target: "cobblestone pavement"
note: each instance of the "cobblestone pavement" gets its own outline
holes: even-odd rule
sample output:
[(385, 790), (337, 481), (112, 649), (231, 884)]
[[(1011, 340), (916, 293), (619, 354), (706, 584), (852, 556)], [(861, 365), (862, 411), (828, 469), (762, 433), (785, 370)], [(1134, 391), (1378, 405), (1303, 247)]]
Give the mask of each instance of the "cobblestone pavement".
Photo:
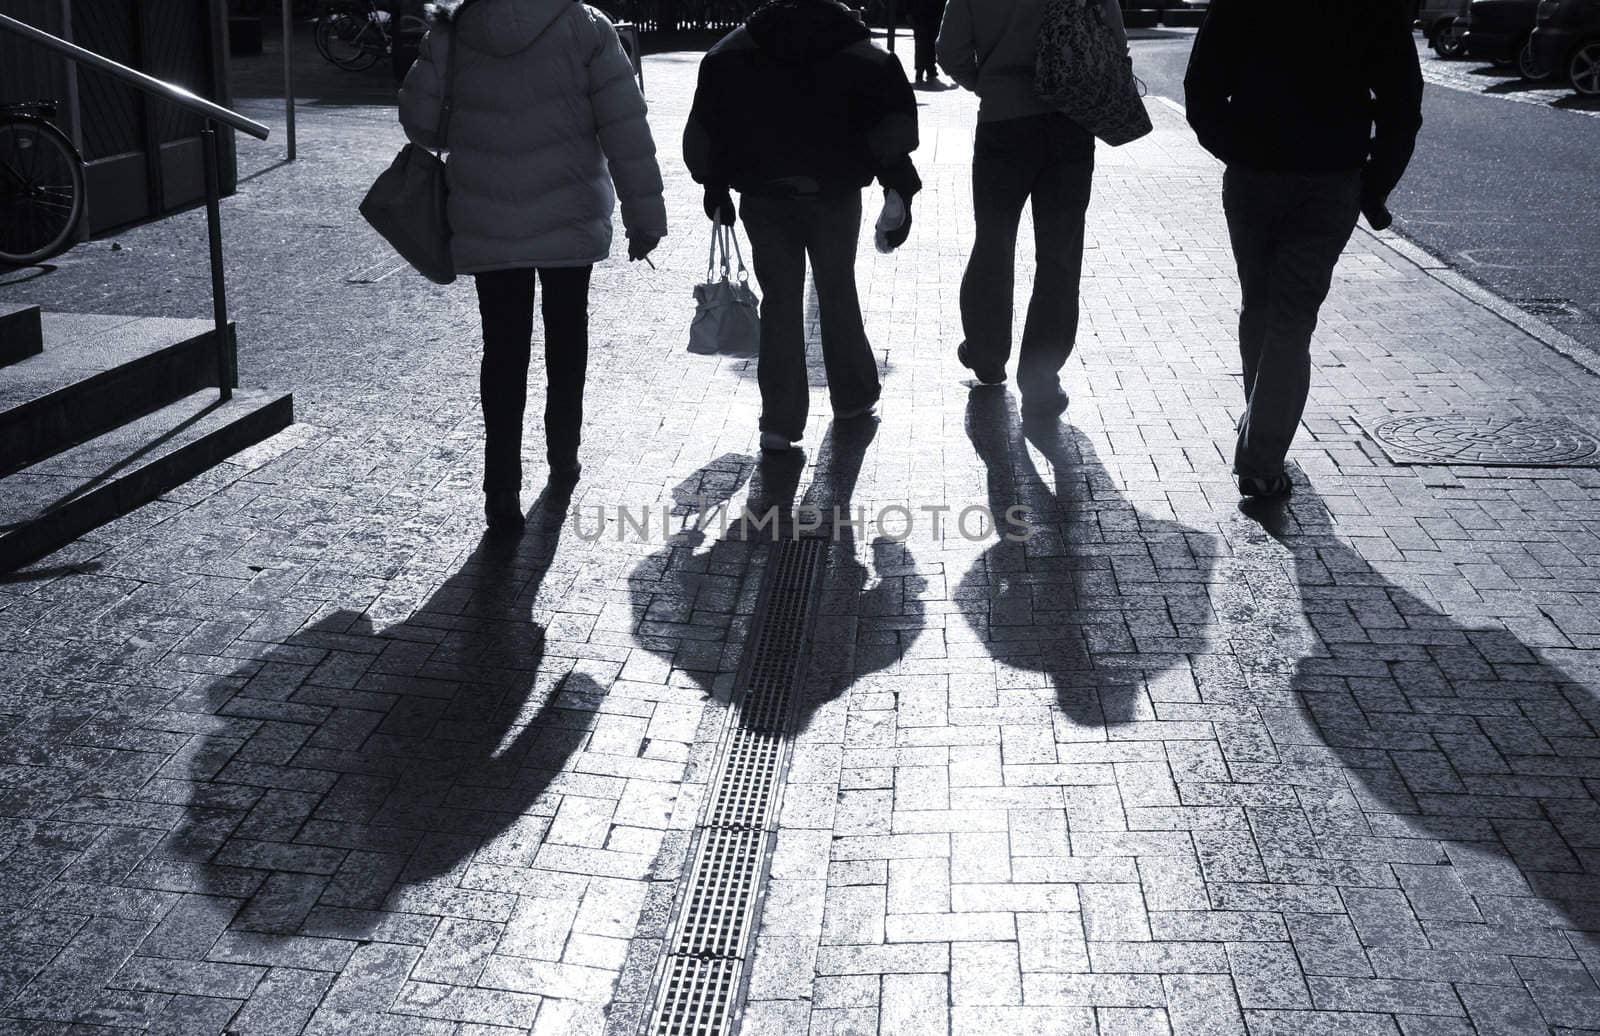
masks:
[[(1394, 466), (1361, 430), (1384, 416), (1422, 412), (1564, 415), (1599, 433), (1597, 380), (1358, 232), (1325, 312), (1293, 503), (1273, 514), (1241, 513), (1224, 463), (1241, 395), (1231, 342), (1235, 288), (1218, 202), (1220, 172), (1162, 104), (1153, 137), (1099, 157), (1079, 349), (1065, 374), (1073, 408), (1057, 430), (1024, 433), (1007, 389), (971, 390), (954, 358), (957, 283), (969, 239), (970, 97), (927, 92), (916, 230), (902, 252), (861, 257), (869, 330), (886, 373), (881, 422), (853, 428), (814, 416), (803, 468), (756, 461), (754, 370), (682, 352), (706, 241), (676, 145), (698, 56), (654, 56), (646, 73), (676, 221), (654, 271), (614, 261), (596, 270), (591, 391), (579, 508), (613, 514), (603, 538), (544, 527), (511, 548), (480, 540), (473, 297), (467, 288), (435, 289), (401, 269), (354, 215), (355, 200), (399, 144), (390, 109), (326, 102), (302, 112), (302, 160), (277, 167), (275, 145), (241, 144), (248, 182), (224, 207), (245, 382), (296, 390), (299, 425), (0, 586), (0, 1013), (14, 1032), (628, 1033), (638, 1029), (764, 567), (762, 549), (713, 535), (622, 535), (611, 509), (791, 492), (815, 505), (1024, 508), (1042, 531), (1024, 545), (892, 522), (834, 544), (751, 968), (744, 1033), (1426, 1034), (1600, 1032), (1600, 654), (1593, 581), (1600, 479), (1594, 470)], [(72, 311), (188, 315), (204, 312), (203, 223), (191, 215), (80, 248), (46, 276), (7, 279), (5, 297)]]

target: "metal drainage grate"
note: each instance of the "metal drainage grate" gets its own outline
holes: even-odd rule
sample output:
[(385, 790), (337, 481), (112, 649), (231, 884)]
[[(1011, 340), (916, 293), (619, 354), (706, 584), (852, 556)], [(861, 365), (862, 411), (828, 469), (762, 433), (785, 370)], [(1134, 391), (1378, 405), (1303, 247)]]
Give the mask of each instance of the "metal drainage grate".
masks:
[(1453, 414), (1449, 415), (1412, 415), (1385, 420), (1370, 428), (1370, 434), (1395, 463), (1536, 467), (1588, 464), (1600, 459), (1600, 441), (1572, 422), (1558, 417), (1501, 417)]
[(782, 542), (770, 552), (768, 569), (711, 786), (710, 803), (697, 833), (688, 887), (675, 918), (649, 1028), (657, 1036), (717, 1036), (731, 1031), (763, 876), (787, 746), (786, 734), (803, 669), (808, 631), (819, 588), (825, 541), (809, 538)]

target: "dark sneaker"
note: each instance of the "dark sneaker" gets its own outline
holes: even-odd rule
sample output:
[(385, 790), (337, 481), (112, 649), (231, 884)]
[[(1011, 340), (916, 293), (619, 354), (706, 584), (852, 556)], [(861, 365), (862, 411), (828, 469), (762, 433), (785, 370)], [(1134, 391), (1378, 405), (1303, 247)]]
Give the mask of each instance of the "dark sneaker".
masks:
[(1069, 405), (1069, 397), (1063, 388), (1057, 387), (1052, 392), (1039, 396), (1024, 395), (1021, 406), (1022, 417), (1024, 421), (1043, 421), (1056, 419), (1067, 410)]
[(969, 350), (968, 343), (962, 341), (957, 350), (958, 360), (974, 374), (979, 382), (985, 385), (996, 385), (1003, 384), (1006, 380), (1006, 370), (1004, 364), (993, 364), (975, 365), (969, 361)]
[(778, 453), (786, 452), (795, 449), (797, 444), (797, 440), (791, 440), (781, 434), (772, 432), (762, 432), (760, 436), (760, 448), (763, 452)]
[(1256, 500), (1278, 499), (1291, 495), (1293, 491), (1293, 484), (1288, 474), (1280, 473), (1272, 476), (1242, 476), (1238, 478), (1238, 488), (1241, 495)]
[(871, 400), (861, 405), (847, 408), (837, 408), (833, 409), (833, 415), (836, 420), (851, 420), (873, 415), (881, 398), (881, 392), (874, 395)]
[(495, 490), (485, 492), (485, 516), (489, 531), (496, 534), (517, 534), (523, 530), (525, 523), (525, 516), (521, 508), (519, 493), (513, 490)]

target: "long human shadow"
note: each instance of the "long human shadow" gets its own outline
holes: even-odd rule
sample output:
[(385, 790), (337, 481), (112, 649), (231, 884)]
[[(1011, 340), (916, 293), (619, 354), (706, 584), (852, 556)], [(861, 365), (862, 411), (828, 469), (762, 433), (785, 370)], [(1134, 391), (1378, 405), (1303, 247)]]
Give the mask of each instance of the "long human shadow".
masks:
[(871, 567), (864, 563), (858, 541), (877, 516), (856, 504), (855, 497), (863, 466), (880, 426), (876, 416), (830, 422), (819, 449), (814, 476), (796, 511), (820, 516), (827, 543), (827, 559), (813, 632), (814, 642), (805, 693), (800, 695), (794, 729), (798, 734), (808, 728), (816, 711), (851, 687), (862, 686), (878, 673), (893, 669), (909, 656), (924, 627), (926, 580), (916, 572), (916, 560), (908, 545), (879, 532), (870, 542)]
[(362, 612), (338, 611), (294, 633), (255, 663), (203, 690), (201, 703), (216, 707), (216, 731), (188, 752), (189, 803), (184, 821), (157, 854), (163, 866), (196, 875), (209, 895), (245, 901), (231, 925), (244, 931), (363, 938), (389, 923), (403, 924), (404, 896), (456, 885), (473, 863), (529, 868), (540, 850), (573, 758), (589, 741), (604, 688), (569, 664), (545, 666), (545, 628), (533, 618), (533, 605), (553, 561), (561, 530), (558, 525), (515, 539), (486, 536), (454, 575), (400, 622), (381, 628)]
[[(1214, 537), (1179, 523), (1143, 514), (1116, 488), (1086, 437), (1060, 422), (1025, 426), (1008, 391), (978, 387), (968, 395), (965, 430), (984, 466), (994, 542), (961, 580), (955, 594), (961, 613), (996, 661), (1009, 668), (1043, 675), (1055, 692), (1060, 711), (1076, 726), (1094, 729), (1152, 718), (1148, 688), (1166, 673), (1189, 668), (1187, 655), (1198, 648), (1211, 615), (1206, 590), (1215, 554)], [(1042, 477), (1029, 452), (1029, 444), (1049, 462), (1051, 478)], [(1029, 531), (1026, 543), (1008, 514), (1021, 518)]]
[[(1242, 510), (1261, 527), (1239, 545), (1240, 558), (1261, 572), (1277, 564), (1298, 586), (1280, 594), (1263, 580), (1256, 613), (1228, 618), (1282, 631), (1299, 619), (1288, 682), (1301, 710), (1280, 709), (1267, 720), (1272, 742), (1256, 758), (1299, 771), (1332, 757), (1351, 778), (1348, 796), (1339, 788), (1307, 813), (1317, 850), (1330, 859), (1388, 859), (1434, 947), (1566, 957), (1573, 951), (1538, 930), (1600, 931), (1600, 804), (1594, 791), (1600, 753), (1600, 702), (1594, 685), (1565, 672), (1504, 627), (1464, 624), (1382, 576), (1339, 535), (1328, 510), (1314, 491), (1297, 492), (1291, 504)], [(1415, 945), (1404, 926), (1384, 938), (1397, 945)]]

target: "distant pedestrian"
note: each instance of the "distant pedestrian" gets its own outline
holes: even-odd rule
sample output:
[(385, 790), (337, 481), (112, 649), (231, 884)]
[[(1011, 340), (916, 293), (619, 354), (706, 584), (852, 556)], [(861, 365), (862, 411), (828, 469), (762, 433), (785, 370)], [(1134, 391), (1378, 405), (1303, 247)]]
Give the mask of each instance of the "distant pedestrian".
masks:
[[(959, 296), (964, 338), (957, 357), (984, 384), (1003, 384), (1012, 347), (1016, 245), (1022, 210), (1031, 200), (1037, 260), (1033, 290), (1021, 341), (1017, 378), (1024, 420), (1052, 419), (1064, 412), (1069, 402), (1058, 376), (1076, 342), (1086, 213), (1091, 197), (1095, 144), (1093, 135), (1035, 94), (1035, 53), (1048, 0), (949, 0), (937, 42), (939, 64), (959, 85), (977, 93), (981, 100), (972, 169), (976, 236)], [(1126, 46), (1119, 0), (1089, 0), (1103, 5), (1106, 20)]]
[(947, 0), (910, 0), (910, 13), (915, 43), (914, 54), (915, 82), (919, 85), (938, 87), (943, 85), (938, 76), (936, 60), (936, 43)]
[(685, 160), (694, 179), (705, 187), (706, 215), (730, 225), (736, 220), (730, 189), (739, 190), (757, 278), (763, 291), (758, 378), (762, 397), (761, 444), (764, 450), (788, 450), (803, 437), (809, 406), (804, 307), (806, 263), (809, 256), (820, 314), (822, 351), (835, 418), (846, 419), (871, 414), (880, 396), (879, 372), (864, 330), (855, 275), (864, 188), (875, 179), (885, 188), (886, 248), (902, 245), (911, 229), (911, 201), (922, 185), (909, 154), (918, 147), (916, 101), (899, 63), (873, 44), (861, 17), (837, 0), (769, 0), (705, 56), (684, 139)]
[(592, 267), (611, 252), (613, 207), (619, 194), (631, 260), (647, 257), (667, 231), (662, 183), (643, 98), (612, 23), (599, 11), (571, 0), (469, 0), (435, 5), (435, 24), (401, 90), (401, 122), (414, 142), (431, 146), (447, 79), (454, 99), (448, 126), (449, 215), (456, 271), (475, 275), (484, 340), (480, 387), (485, 427), (485, 512), (491, 530), (516, 530), (523, 525), (521, 451), (536, 285), (541, 285), (547, 386), (545, 424), (550, 489), (545, 502), (565, 504), (581, 473), (579, 453), (588, 344), (588, 294)]
[[(1421, 123), (1422, 84), (1407, 2), (1399, 0), (1213, 0), (1193, 47), (1185, 83), (1188, 118), (1203, 146), (1225, 163), (1223, 200), (1242, 290), (1239, 333), (1246, 407), (1239, 424), (1233, 469), (1243, 496), (1269, 498), (1293, 491), (1284, 463), (1307, 401), (1310, 381), (1310, 342), (1338, 259), (1362, 212), (1376, 230), (1390, 224), (1386, 201), (1408, 164)], [(1284, 40), (1317, 40), (1315, 48), (1285, 46)]]

